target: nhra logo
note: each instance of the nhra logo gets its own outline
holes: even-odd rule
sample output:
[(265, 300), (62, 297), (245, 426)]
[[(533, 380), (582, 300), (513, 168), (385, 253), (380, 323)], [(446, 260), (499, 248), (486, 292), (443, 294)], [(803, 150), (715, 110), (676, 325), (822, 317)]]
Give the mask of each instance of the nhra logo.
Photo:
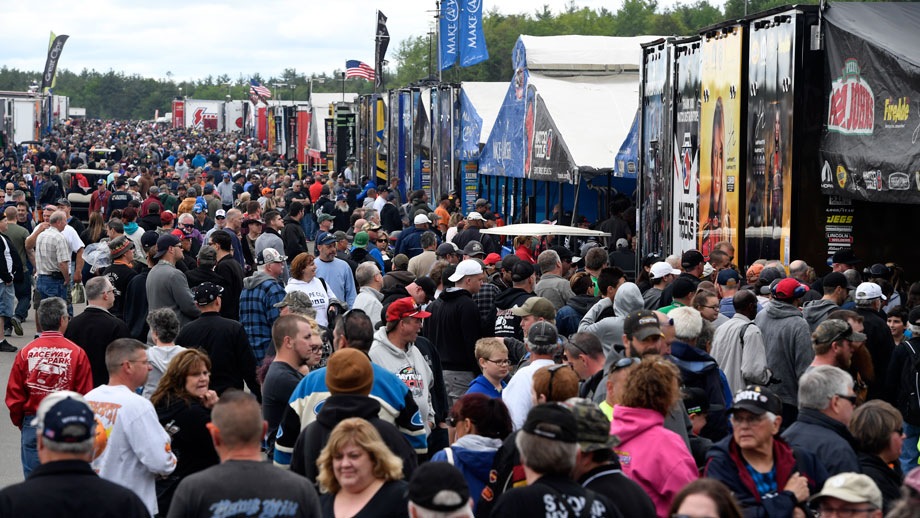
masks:
[(833, 81), (829, 102), (828, 131), (851, 135), (872, 135), (874, 128), (874, 95), (868, 83), (861, 78), (859, 65), (856, 59), (849, 59), (845, 63), (840, 77)]

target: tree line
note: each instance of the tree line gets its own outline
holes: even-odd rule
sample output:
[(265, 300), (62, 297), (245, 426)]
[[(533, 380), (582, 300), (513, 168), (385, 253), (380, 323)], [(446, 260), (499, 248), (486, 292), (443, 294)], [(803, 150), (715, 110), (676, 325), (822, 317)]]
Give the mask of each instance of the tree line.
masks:
[[(634, 36), (647, 34), (683, 36), (695, 34), (702, 28), (757, 12), (789, 4), (789, 0), (727, 0), (722, 9), (702, 0), (661, 9), (655, 0), (625, 0), (618, 10), (577, 8), (572, 1), (562, 13), (552, 13), (547, 5), (531, 13), (508, 15), (492, 10), (484, 15), (483, 23), (490, 59), (473, 67), (445, 69), (441, 77), (444, 82), (477, 81), (509, 81), (512, 75), (512, 51), (519, 35), (549, 36), (574, 34), (612, 36)], [(171, 100), (178, 96), (215, 100), (248, 98), (249, 76), (272, 88), (274, 99), (307, 101), (312, 78), (312, 92), (342, 92), (341, 70), (309, 76), (288, 68), (278, 77), (263, 77), (258, 74), (233, 79), (227, 74), (188, 81), (161, 80), (111, 71), (83, 70), (78, 73), (65, 69), (58, 70), (55, 94), (69, 96), (71, 105), (86, 108), (88, 117), (145, 120), (152, 119), (157, 109), (161, 115), (171, 110)], [(397, 65), (384, 71), (385, 89), (399, 88), (437, 77), (437, 45), (434, 33), (413, 36), (401, 41), (391, 52), (390, 60)], [(40, 71), (26, 71), (4, 66), (0, 68), (0, 90), (24, 91), (40, 75)], [(373, 83), (360, 79), (347, 79), (345, 85), (347, 91), (362, 94), (373, 93)], [(819, 0), (804, 0), (796, 4), (817, 4)], [(285, 86), (271, 87), (282, 82)]]

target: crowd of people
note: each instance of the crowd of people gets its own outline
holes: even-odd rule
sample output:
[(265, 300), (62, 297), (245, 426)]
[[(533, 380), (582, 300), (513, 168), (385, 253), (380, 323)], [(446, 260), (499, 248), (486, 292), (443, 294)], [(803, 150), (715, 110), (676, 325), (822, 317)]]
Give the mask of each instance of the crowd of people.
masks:
[[(51, 507), (71, 516), (387, 516), (440, 517), (499, 516), (664, 517), (915, 516), (919, 492), (920, 366), (920, 285), (906, 287), (896, 265), (875, 264), (863, 270), (851, 249), (834, 254), (825, 275), (801, 261), (758, 260), (740, 269), (731, 242), (718, 243), (706, 258), (698, 251), (635, 259), (626, 200), (617, 197), (605, 222), (574, 221), (611, 234), (596, 240), (509, 236), (510, 243), (481, 230), (504, 224), (485, 198), (464, 215), (459, 197), (449, 192), (434, 203), (426, 192), (360, 178), (351, 161), (342, 173), (304, 172), (247, 137), (95, 120), (60, 127), (38, 147), (6, 150), (0, 175), (6, 182), (5, 218), (0, 218), (0, 314), (7, 336), (23, 335), (22, 322), (34, 317), (38, 334), (20, 349), (4, 338), (0, 351), (15, 353), (5, 398), (12, 421), (20, 430), (24, 482), (0, 490), (0, 516), (38, 516)], [(84, 226), (69, 194), (91, 195)], [(86, 168), (110, 171), (93, 186)]]

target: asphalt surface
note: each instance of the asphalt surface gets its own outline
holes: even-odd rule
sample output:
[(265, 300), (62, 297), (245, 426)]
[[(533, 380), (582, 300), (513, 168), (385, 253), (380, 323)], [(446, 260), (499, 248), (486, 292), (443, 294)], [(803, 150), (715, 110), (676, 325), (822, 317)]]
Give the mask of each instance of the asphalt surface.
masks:
[[(20, 445), (21, 435), (19, 429), (13, 425), (9, 417), (9, 413), (4, 403), (0, 417), (0, 488), (23, 481), (20, 454)], [(35, 311), (31, 310), (27, 321), (22, 324), (24, 333), (22, 337), (14, 335), (6, 338), (8, 341), (20, 349), (29, 343), (34, 337), (36, 330), (34, 322)], [(5, 399), (6, 389), (12, 364), (17, 353), (7, 352), (0, 352), (0, 391)], [(74, 314), (79, 314), (85, 308), (85, 304), (74, 305)]]

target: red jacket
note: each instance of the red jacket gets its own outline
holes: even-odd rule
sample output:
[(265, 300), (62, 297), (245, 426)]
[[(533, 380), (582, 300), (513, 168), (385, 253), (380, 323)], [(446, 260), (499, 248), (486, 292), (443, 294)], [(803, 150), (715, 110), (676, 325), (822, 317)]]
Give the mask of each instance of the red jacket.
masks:
[(39, 405), (47, 394), (61, 390), (69, 390), (84, 394), (93, 389), (92, 371), (89, 360), (84, 350), (56, 331), (46, 331), (18, 352), (12, 365), (6, 395), (6, 401), (13, 424), (21, 428), (23, 424), (24, 416), (36, 414)]
[(149, 211), (149, 207), (151, 203), (156, 203), (160, 204), (162, 211), (162, 203), (157, 196), (148, 196), (141, 205), (140, 212), (140, 216), (142, 217), (147, 215)]
[(103, 216), (107, 216), (107, 207), (111, 197), (111, 192), (105, 190), (101, 191), (102, 195), (100, 197), (100, 190), (95, 190), (91, 196), (89, 210), (91, 212), (100, 212)]

